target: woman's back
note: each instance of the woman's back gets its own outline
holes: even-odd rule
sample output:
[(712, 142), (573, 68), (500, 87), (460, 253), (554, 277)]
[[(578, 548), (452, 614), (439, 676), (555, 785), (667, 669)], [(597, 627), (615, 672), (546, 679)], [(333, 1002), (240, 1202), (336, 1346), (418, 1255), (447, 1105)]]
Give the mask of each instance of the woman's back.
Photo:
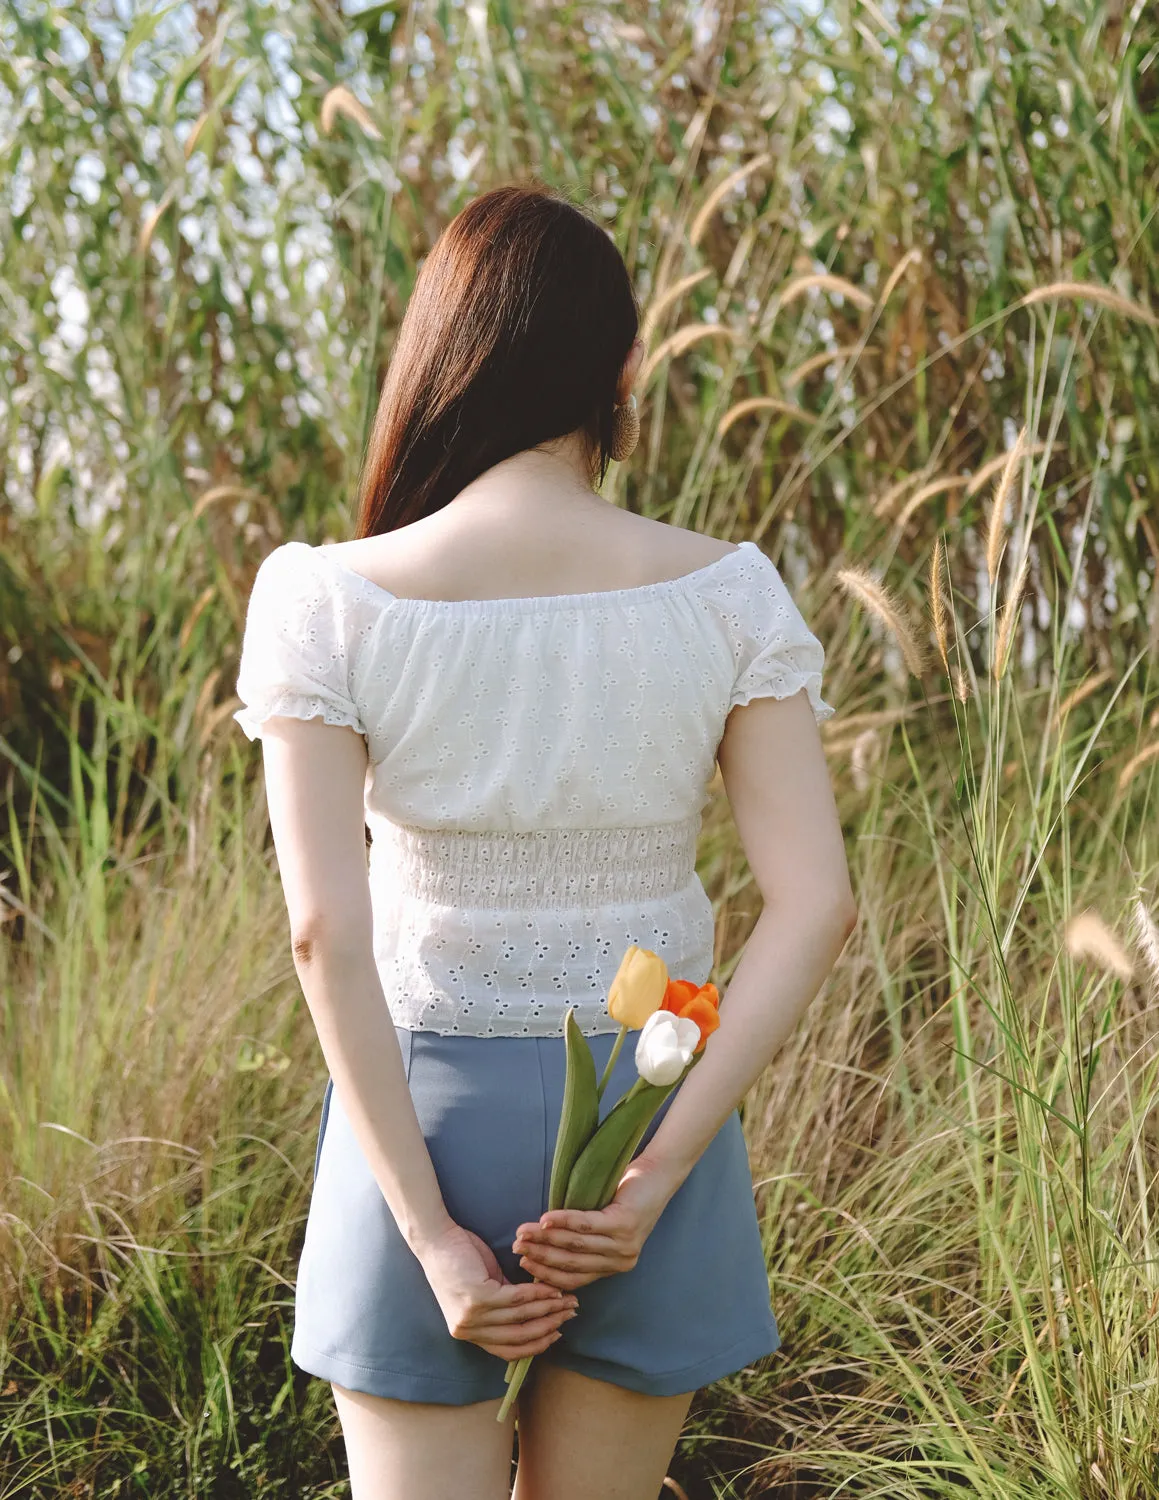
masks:
[[(391, 534), (323, 548), (286, 542), (265, 560), (253, 587), (237, 690), (248, 706), (235, 715), (250, 736), (273, 713), (349, 724), (366, 737), (370, 765), (365, 788), (376, 961), (397, 1025), (477, 1035), (558, 1035), (567, 1004), (587, 1035), (612, 1028), (604, 1002), (621, 953), (632, 943), (663, 955), (672, 973), (703, 983), (713, 963), (713, 910), (695, 871), (697, 834), (728, 712), (758, 693), (784, 697), (805, 687), (818, 719), (831, 712), (819, 695), (823, 654), (771, 562), (752, 541), (731, 545), (612, 510), (605, 502), (552, 504), (546, 497), (443, 511)], [(643, 538), (662, 540), (646, 569)]]

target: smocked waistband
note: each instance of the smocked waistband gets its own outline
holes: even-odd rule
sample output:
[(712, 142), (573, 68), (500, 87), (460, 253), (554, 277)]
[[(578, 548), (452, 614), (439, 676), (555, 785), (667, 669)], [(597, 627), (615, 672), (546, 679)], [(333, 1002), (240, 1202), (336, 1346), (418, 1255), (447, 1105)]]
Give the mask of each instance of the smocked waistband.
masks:
[(694, 876), (701, 812), (675, 822), (624, 827), (535, 829), (527, 831), (486, 831), (429, 828), (399, 823), (380, 817), (372, 819), (371, 870), (380, 872), (398, 893), (441, 904), (479, 908), (587, 906), (663, 897), (681, 889)]

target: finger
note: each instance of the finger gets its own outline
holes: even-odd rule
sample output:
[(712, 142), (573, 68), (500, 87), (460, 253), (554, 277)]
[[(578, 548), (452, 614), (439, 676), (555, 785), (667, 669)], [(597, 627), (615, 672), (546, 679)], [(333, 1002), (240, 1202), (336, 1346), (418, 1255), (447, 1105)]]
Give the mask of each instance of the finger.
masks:
[(516, 1252), (534, 1249), (540, 1245), (552, 1245), (558, 1248), (590, 1253), (614, 1253), (623, 1247), (622, 1242), (607, 1234), (585, 1233), (562, 1229), (548, 1229), (520, 1235), (513, 1247)]
[(543, 1317), (529, 1322), (486, 1329), (487, 1335), (492, 1338), (500, 1338), (507, 1342), (517, 1345), (533, 1343), (546, 1336), (561, 1331), (559, 1317)]
[(482, 1308), (471, 1319), (472, 1326), (489, 1327), (512, 1326), (549, 1318), (557, 1325), (577, 1311), (576, 1298), (552, 1288), (554, 1295), (537, 1301), (517, 1305), (513, 1308)]
[(478, 1289), (476, 1300), (479, 1306), (504, 1309), (552, 1296), (552, 1288), (532, 1281), (524, 1282), (508, 1282), (500, 1286), (489, 1285)]
[(538, 1275), (539, 1267), (551, 1267), (568, 1271), (605, 1271), (610, 1267), (619, 1265), (629, 1258), (622, 1249), (602, 1254), (560, 1249), (549, 1245), (539, 1245), (528, 1251), (520, 1265)]
[(548, 1210), (540, 1217), (538, 1228), (559, 1228), (582, 1232), (597, 1233), (606, 1232), (608, 1224), (603, 1210), (588, 1211), (572, 1210)]
[(612, 1268), (606, 1264), (599, 1273), (572, 1272), (544, 1265), (537, 1268), (537, 1275), (540, 1280), (557, 1286), (568, 1292), (574, 1291), (595, 1279), (601, 1274), (608, 1274)]
[(506, 1361), (523, 1358), (544, 1352), (559, 1340), (560, 1334), (557, 1332), (532, 1344), (515, 1346), (507, 1343), (480, 1342), (480, 1347)]

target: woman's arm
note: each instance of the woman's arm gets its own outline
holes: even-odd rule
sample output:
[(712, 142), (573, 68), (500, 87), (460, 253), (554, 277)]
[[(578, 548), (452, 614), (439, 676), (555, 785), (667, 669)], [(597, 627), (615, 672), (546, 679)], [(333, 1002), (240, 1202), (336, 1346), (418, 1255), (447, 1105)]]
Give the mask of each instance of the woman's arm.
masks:
[(363, 798), (368, 761), (365, 741), (355, 728), (277, 715), (264, 721), (263, 740), (267, 803), (290, 922), (294, 963), (326, 1061), (356, 1139), (404, 1239), (418, 1259), (452, 1334), (508, 1361), (541, 1352), (555, 1341), (576, 1300), (554, 1287), (508, 1280), (487, 1242), (453, 1220), (446, 1207), (408, 1085), (396, 1033), (373, 958), (373, 922), (366, 854)]
[(814, 716), (803, 692), (784, 700), (764, 696), (732, 711), (717, 755), (721, 773), (745, 854), (764, 905), (722, 999), (719, 1025), (700, 1060), (680, 1086), (648, 1146), (641, 1153), (675, 1191), (724, 1122), (775, 1056), (833, 967), (855, 925), (857, 916), (837, 809)]
[(814, 714), (803, 692), (786, 699), (760, 697), (731, 711), (717, 755), (740, 839), (765, 904), (721, 1001), (719, 1026), (706, 1043), (704, 1053), (675, 1092), (650, 1142), (629, 1164), (613, 1202), (600, 1212), (550, 1211), (536, 1224), (521, 1225), (515, 1247), (526, 1252), (522, 1265), (540, 1279), (571, 1290), (603, 1274), (630, 1269), (660, 1213), (718, 1131), (789, 1036), (833, 966), (855, 924), (856, 912), (838, 816)]
[(288, 914), (294, 963), (330, 1074), (367, 1163), (408, 1245), (418, 1256), (451, 1225), (407, 1084), (400, 1047), (374, 961), (371, 902), (367, 868), (363, 798), (367, 761), (366, 742), (353, 728), (282, 717), (268, 721), (262, 732), (267, 803)]

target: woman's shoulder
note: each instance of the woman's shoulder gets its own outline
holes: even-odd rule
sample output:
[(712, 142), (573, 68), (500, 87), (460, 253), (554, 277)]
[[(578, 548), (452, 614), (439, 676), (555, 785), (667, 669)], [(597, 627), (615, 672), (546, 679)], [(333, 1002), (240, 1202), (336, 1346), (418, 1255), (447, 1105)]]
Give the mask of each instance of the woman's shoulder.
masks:
[(533, 526), (448, 524), (419, 533), (432, 516), (396, 531), (314, 548), (334, 568), (393, 598), (453, 601), (477, 598), (480, 575), (494, 585), (483, 598), (618, 591), (697, 574), (741, 550), (740, 545), (689, 529), (616, 510), (612, 515), (588, 520), (572, 535), (559, 524), (547, 535)]

